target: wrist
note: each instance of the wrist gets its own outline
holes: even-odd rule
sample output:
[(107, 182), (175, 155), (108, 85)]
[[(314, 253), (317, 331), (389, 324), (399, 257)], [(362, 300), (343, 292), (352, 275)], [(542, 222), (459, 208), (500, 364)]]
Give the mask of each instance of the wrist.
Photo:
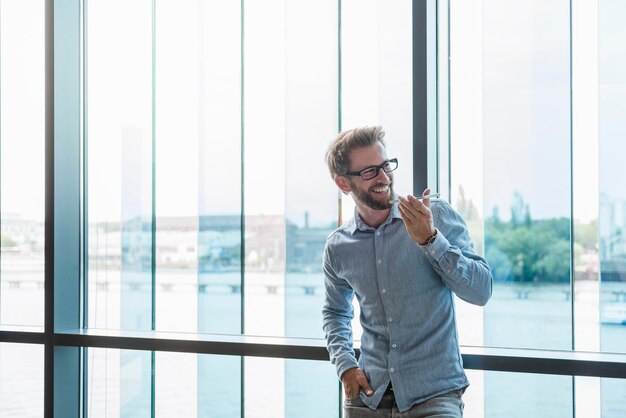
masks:
[(435, 240), (437, 236), (438, 232), (438, 231), (435, 227), (434, 229), (433, 227), (434, 231), (431, 236), (424, 241), (423, 242), (419, 242), (417, 243), (421, 246), (428, 246), (432, 244)]
[(345, 378), (350, 377), (351, 374), (355, 373), (358, 369), (358, 367), (352, 367), (343, 372), (341, 376), (340, 377), (340, 381), (341, 379), (342, 383), (346, 383), (344, 381)]

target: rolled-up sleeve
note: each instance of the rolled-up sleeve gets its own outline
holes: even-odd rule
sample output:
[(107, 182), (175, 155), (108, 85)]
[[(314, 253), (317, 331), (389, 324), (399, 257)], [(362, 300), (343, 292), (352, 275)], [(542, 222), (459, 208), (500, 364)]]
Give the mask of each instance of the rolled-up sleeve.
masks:
[(327, 242), (324, 254), (323, 270), (325, 277), (325, 298), (322, 311), (323, 319), (323, 328), (326, 337), (327, 347), (331, 361), (336, 367), (338, 378), (349, 368), (359, 367), (353, 347), (351, 322), (354, 316), (354, 310), (352, 304), (352, 300), (354, 296), (354, 291), (346, 281), (338, 277), (333, 266), (331, 251)]
[(438, 231), (437, 237), (430, 245), (422, 247), (427, 255), (431, 264), (441, 277), (444, 283), (460, 298), (475, 305), (484, 306), (490, 298), (492, 293), (492, 275), (490, 267), (484, 258), (476, 254), (466, 225), (461, 216), (445, 201), (439, 201), (432, 207), (435, 226)]

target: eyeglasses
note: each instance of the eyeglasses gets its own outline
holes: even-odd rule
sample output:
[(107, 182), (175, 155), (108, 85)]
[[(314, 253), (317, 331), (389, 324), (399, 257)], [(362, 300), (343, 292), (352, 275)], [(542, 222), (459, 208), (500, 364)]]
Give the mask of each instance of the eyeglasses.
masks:
[(397, 158), (393, 158), (385, 161), (380, 165), (376, 166), (372, 166), (364, 169), (357, 172), (347, 172), (343, 175), (348, 176), (360, 176), (364, 180), (368, 180), (377, 177), (381, 169), (386, 173), (394, 171), (398, 166), (398, 162)]

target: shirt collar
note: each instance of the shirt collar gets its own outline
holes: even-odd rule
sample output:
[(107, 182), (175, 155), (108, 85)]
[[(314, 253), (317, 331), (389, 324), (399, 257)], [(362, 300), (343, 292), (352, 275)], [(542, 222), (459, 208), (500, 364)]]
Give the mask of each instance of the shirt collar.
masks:
[[(354, 216), (350, 221), (346, 229), (350, 234), (354, 235), (358, 229), (360, 231), (373, 230), (377, 229), (368, 225), (363, 221), (358, 212), (358, 210), (355, 206), (354, 212)], [(392, 205), (390, 212), (387, 218), (381, 226), (387, 225), (393, 221), (393, 219), (402, 219), (397, 206), (399, 204), (395, 201)]]

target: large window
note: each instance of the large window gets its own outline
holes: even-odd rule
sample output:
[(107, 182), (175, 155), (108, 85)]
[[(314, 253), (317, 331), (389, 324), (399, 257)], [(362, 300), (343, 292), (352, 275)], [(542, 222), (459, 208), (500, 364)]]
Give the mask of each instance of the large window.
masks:
[[(346, 1), (296, 2), (283, 0), (220, 4), (197, 1), (116, 2), (93, 0), (84, 3), (84, 81), (88, 238), (88, 325), (93, 328), (324, 338), (321, 325), (323, 286), (321, 260), (326, 238), (342, 221), (351, 217), (355, 205), (339, 194), (324, 165), (325, 148), (341, 128), (362, 124), (384, 124), (393, 153), (401, 158), (399, 190), (411, 191), (411, 4), (408, 0), (387, 8), (377, 1)], [(323, 367), (313, 362), (201, 356), (177, 368), (187, 370), (186, 383), (195, 391), (199, 417), (227, 405), (238, 412), (241, 397), (267, 399), (273, 416), (333, 416), (340, 392), (332, 366)], [(100, 377), (119, 376), (121, 415), (150, 410), (150, 394), (159, 384), (149, 378), (153, 370), (168, 367), (163, 356), (122, 350), (110, 356), (90, 351), (88, 360), (101, 370)], [(244, 402), (245, 414), (259, 415)], [(132, 376), (125, 370), (132, 370), (143, 377)], [(212, 396), (218, 387), (223, 396)], [(304, 390), (314, 384), (317, 391)], [(111, 37), (111, 23), (117, 28)]]
[[(338, 192), (325, 167), (324, 151), (338, 131), (360, 125), (384, 125), (389, 156), (399, 158), (395, 189), (401, 194), (416, 193), (422, 177), (465, 217), (477, 250), (488, 259), (494, 274), (494, 295), (485, 309), (456, 302), (458, 330), (472, 385), (465, 394), (467, 418), (550, 416), (621, 417), (626, 409), (626, 376), (601, 367), (607, 361), (624, 371), (626, 351), (626, 196), (621, 183), (626, 85), (625, 8), (621, 1), (381, 0), (257, 0), (210, 2), (202, 0), (1, 0), (0, 5), (0, 194), (2, 241), (0, 260), (0, 416), (42, 416), (54, 409), (57, 416), (114, 417), (188, 417), (340, 417), (342, 392), (333, 367), (326, 359), (321, 323), (324, 283), (321, 262), (327, 235), (354, 215), (354, 201)], [(427, 127), (415, 119), (414, 109), (424, 109)], [(361, 335), (357, 308), (353, 325), (356, 341)]]
[(0, 325), (14, 325), (43, 326), (44, 242), (44, 9), (44, 1), (29, 1), (9, 0), (0, 2), (0, 217), (1, 237), (0, 270)]
[[(495, 273), (493, 298), (483, 311), (458, 302), (461, 344), (542, 349), (624, 352), (626, 338), (624, 292), (623, 243), (623, 194), (617, 180), (622, 145), (620, 112), (625, 80), (620, 20), (626, 12), (619, 2), (545, 1), (518, 2), (480, 0), (467, 2), (446, 2), (440, 39), (446, 39), (450, 61), (440, 67), (440, 78), (451, 80), (442, 93), (445, 152), (442, 156), (452, 204), (463, 214), (479, 247)], [(533, 392), (515, 393), (508, 390), (528, 379), (527, 384), (538, 388), (546, 378), (485, 373), (483, 387), (486, 416), (538, 416), (547, 408), (556, 408), (549, 416), (571, 416), (572, 398), (583, 416), (617, 417), (624, 411), (623, 382), (606, 380), (558, 379), (541, 390), (551, 395), (542, 402), (531, 402)], [(592, 394), (585, 402), (579, 398)]]

